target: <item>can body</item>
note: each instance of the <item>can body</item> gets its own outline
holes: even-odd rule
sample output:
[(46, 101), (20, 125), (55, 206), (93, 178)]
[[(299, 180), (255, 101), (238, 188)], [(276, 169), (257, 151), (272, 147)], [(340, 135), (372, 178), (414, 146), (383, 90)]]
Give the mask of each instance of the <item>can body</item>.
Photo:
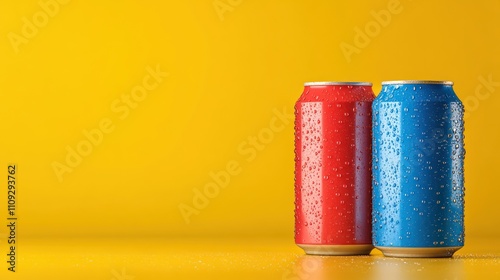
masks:
[(367, 254), (373, 249), (371, 237), (371, 107), (374, 97), (370, 83), (316, 82), (318, 83), (306, 83), (302, 94), (295, 106), (295, 242), (309, 254), (342, 255)]
[(464, 139), (463, 106), (453, 90), (451, 82), (416, 81), (383, 82), (382, 90), (373, 103), (373, 239), (374, 245), (387, 256), (406, 257), (449, 257), (464, 244)]

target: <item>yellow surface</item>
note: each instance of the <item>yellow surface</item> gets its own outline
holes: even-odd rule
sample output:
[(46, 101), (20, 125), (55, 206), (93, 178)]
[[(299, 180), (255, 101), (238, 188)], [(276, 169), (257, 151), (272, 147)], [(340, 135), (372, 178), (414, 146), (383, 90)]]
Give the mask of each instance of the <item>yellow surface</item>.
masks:
[(288, 239), (270, 239), (242, 238), (183, 239), (174, 239), (48, 239), (26, 240), (22, 246), (22, 257), (20, 261), (20, 271), (8, 279), (112, 279), (116, 280), (177, 279), (276, 279), (291, 280), (354, 279), (500, 279), (500, 242), (496, 239), (471, 239), (468, 246), (458, 251), (453, 258), (435, 259), (407, 259), (383, 257), (379, 251), (374, 250), (371, 256), (359, 256), (331, 257), (306, 255)]
[[(85, 263), (83, 256), (95, 256), (94, 265), (103, 271), (81, 269), (80, 273), (95, 279), (111, 279), (110, 269), (120, 266), (120, 257), (138, 276), (148, 268), (168, 271), (159, 264), (180, 265), (178, 273), (186, 273), (197, 258), (180, 245), (173, 248), (188, 260), (173, 257), (168, 242), (178, 237), (291, 237), (293, 230), (293, 142), (292, 107), (302, 90), (302, 82), (322, 80), (357, 80), (374, 82), (374, 92), (379, 92), (381, 80), (402, 79), (454, 80), (456, 92), (466, 105), (466, 237), (500, 236), (500, 223), (494, 222), (500, 210), (497, 167), (500, 163), (498, 112), (500, 108), (500, 57), (497, 52), (500, 41), (500, 1), (426, 1), (422, 0), (338, 1), (290, 1), (236, 0), (170, 1), (25, 0), (0, 2), (0, 118), (2, 122), (2, 139), (0, 143), (0, 171), (7, 175), (7, 164), (17, 164), (17, 238), (27, 241), (19, 243), (20, 273), (35, 275), (37, 265), (46, 271), (74, 271)], [(269, 263), (279, 278), (283, 273), (278, 264), (283, 257), (283, 270), (297, 260), (297, 249), (278, 250), (271, 245), (269, 254), (249, 253), (248, 269), (254, 271), (255, 265)], [(134, 240), (118, 243), (94, 242), (92, 238), (163, 238), (166, 243), (143, 253)], [(222, 266), (231, 271), (232, 262), (224, 263), (222, 255), (211, 260), (218, 248), (200, 244), (201, 262)], [(455, 261), (466, 273), (491, 267), (497, 259)], [(235, 243), (235, 272), (245, 268), (246, 244)], [(0, 191), (0, 225), (6, 223), (7, 196), (6, 189)], [(0, 254), (7, 252), (8, 227), (0, 226)], [(381, 264), (368, 266), (377, 271), (384, 267), (405, 267), (380, 259)], [(144, 266), (130, 264), (144, 257)], [(209, 268), (200, 264), (194, 274)], [(0, 268), (2, 280), (6, 267), (5, 262)], [(361, 259), (363, 264), (373, 263), (373, 259)], [(7, 187), (6, 175), (0, 185)], [(57, 253), (50, 258), (41, 256)]]

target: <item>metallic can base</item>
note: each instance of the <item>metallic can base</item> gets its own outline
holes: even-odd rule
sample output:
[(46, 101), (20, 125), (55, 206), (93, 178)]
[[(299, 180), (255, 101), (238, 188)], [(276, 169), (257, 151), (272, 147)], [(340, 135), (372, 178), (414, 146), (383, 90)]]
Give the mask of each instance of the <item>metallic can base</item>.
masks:
[(350, 245), (332, 245), (310, 244), (296, 244), (304, 250), (306, 254), (313, 255), (320, 255), (339, 256), (362, 255), (366, 255), (370, 254), (371, 250), (374, 248), (372, 244)]
[(462, 247), (381, 247), (377, 246), (376, 248), (382, 251), (383, 255), (387, 257), (410, 258), (441, 258), (452, 257), (453, 254)]

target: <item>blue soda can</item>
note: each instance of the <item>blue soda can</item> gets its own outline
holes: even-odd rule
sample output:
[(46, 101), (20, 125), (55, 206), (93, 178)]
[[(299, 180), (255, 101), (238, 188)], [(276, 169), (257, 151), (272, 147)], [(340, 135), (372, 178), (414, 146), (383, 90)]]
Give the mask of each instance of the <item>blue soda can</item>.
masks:
[(449, 257), (464, 245), (464, 136), (463, 105), (454, 92), (452, 82), (444, 81), (388, 81), (382, 83), (382, 90), (373, 103), (373, 152), (372, 233), (373, 243), (385, 256), (398, 257)]

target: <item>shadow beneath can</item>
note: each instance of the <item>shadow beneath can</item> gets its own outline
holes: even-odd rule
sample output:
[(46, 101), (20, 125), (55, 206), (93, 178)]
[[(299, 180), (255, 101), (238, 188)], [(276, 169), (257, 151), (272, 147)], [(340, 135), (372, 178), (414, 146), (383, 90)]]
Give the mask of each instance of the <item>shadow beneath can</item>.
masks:
[(370, 267), (369, 263), (372, 261), (370, 256), (327, 256), (303, 255), (297, 258), (291, 270), (287, 271), (287, 272), (282, 279), (294, 280), (339, 279), (366, 279), (370, 277), (371, 273), (369, 269)]
[(465, 279), (465, 271), (464, 260), (459, 258), (394, 258), (378, 256), (379, 257), (374, 257), (373, 270), (373, 277), (370, 279)]
[(465, 265), (466, 259), (462, 257), (446, 258), (396, 258), (384, 257), (380, 255), (362, 256), (323, 256), (303, 255), (298, 257), (291, 269), (287, 270), (282, 279), (292, 280), (355, 279), (444, 279), (465, 279)]

